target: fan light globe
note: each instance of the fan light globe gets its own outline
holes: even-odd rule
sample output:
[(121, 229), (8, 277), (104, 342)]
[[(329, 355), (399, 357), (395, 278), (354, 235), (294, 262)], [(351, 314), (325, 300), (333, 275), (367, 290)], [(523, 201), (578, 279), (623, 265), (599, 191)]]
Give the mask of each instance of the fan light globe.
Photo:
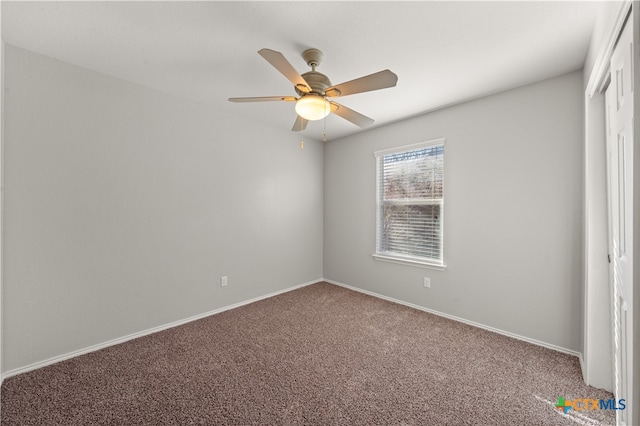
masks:
[(316, 95), (305, 95), (296, 102), (295, 109), (296, 113), (303, 118), (311, 121), (323, 119), (330, 113), (330, 104), (324, 97)]

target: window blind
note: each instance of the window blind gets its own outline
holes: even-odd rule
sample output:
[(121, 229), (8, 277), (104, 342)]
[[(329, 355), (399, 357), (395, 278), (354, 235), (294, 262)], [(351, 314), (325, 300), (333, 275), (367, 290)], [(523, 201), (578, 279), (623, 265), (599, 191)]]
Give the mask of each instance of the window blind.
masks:
[(379, 151), (375, 153), (377, 165), (377, 215), (376, 254), (389, 257), (442, 265), (443, 261), (442, 248), (443, 244), (442, 225), (444, 185), (444, 140), (440, 140), (392, 150)]

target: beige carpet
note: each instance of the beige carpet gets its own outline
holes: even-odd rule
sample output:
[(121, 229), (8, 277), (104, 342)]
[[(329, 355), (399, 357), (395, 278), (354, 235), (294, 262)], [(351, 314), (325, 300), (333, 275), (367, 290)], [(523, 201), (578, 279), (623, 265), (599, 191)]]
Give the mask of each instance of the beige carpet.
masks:
[(614, 423), (614, 411), (570, 411), (565, 415), (554, 407), (558, 397), (608, 399), (613, 395), (584, 385), (577, 358), (325, 283), (319, 283), (243, 307), (7, 379), (2, 386), (2, 425), (419, 425), (597, 425)]

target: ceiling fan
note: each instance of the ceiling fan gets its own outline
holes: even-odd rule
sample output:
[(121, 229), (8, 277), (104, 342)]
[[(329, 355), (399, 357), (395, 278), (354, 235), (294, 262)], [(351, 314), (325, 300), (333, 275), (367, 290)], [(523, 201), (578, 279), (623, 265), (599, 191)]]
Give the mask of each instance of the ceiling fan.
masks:
[(336, 85), (332, 85), (328, 77), (316, 70), (324, 56), (320, 50), (314, 48), (305, 50), (301, 55), (312, 70), (300, 75), (287, 60), (282, 53), (265, 48), (257, 52), (292, 83), (299, 97), (291, 96), (276, 96), (228, 98), (232, 102), (254, 102), (277, 101), (296, 102), (295, 109), (298, 116), (292, 129), (294, 131), (301, 131), (306, 128), (308, 121), (319, 120), (333, 113), (360, 127), (367, 127), (373, 124), (374, 120), (338, 103), (328, 99), (396, 86), (397, 76), (388, 69)]

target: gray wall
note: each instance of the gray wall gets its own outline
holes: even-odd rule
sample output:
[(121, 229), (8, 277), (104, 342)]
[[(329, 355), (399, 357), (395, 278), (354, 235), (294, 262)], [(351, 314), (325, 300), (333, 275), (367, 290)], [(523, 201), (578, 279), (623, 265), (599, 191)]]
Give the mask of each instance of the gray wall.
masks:
[[(583, 82), (580, 71), (437, 111), (326, 144), (324, 167), (324, 274), (326, 278), (573, 351), (581, 351), (582, 196)], [(444, 259), (448, 269), (440, 271), (377, 261), (371, 257), (375, 247), (375, 172), (374, 151), (433, 139), (445, 137), (445, 165)], [(431, 289), (422, 287), (423, 276), (431, 277)]]
[[(303, 151), (298, 145), (299, 137), (288, 130), (253, 125), (238, 117), (6, 45), (5, 70), (5, 107), (4, 368), (5, 372), (140, 331), (321, 278), (322, 264), (323, 145), (308, 140)], [(218, 277), (229, 276), (229, 286), (221, 289)]]
[[(256, 125), (232, 115), (6, 45), (5, 58), (4, 350), (3, 373), (117, 338), (324, 277), (574, 351), (580, 350), (580, 304), (582, 205), (582, 77), (578, 72), (463, 104), (324, 144), (307, 140), (303, 151), (298, 146), (299, 136), (285, 129)], [(446, 137), (445, 184), (445, 272), (373, 261), (375, 222), (375, 150), (437, 138)], [(422, 276), (432, 277), (432, 289), (422, 288)], [(218, 279), (228, 274), (230, 285), (221, 289)]]

